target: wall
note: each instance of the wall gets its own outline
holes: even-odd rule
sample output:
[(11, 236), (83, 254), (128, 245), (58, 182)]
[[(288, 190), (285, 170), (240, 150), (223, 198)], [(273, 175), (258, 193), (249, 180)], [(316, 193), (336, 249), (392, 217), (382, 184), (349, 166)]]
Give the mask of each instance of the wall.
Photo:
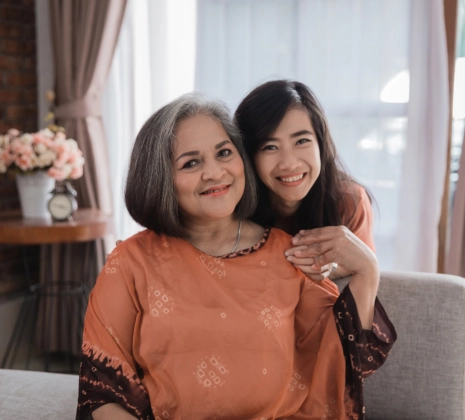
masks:
[[(37, 131), (37, 98), (35, 4), (34, 0), (1, 0), (0, 5), (0, 134), (5, 133), (8, 129), (13, 127), (23, 131)], [(25, 280), (21, 249), (15, 246), (0, 245), (0, 297), (13, 291), (24, 287)], [(19, 202), (14, 179), (4, 174), (0, 174), (0, 212), (19, 209)], [(37, 271), (39, 249), (35, 247), (28, 247), (27, 251), (33, 271)]]

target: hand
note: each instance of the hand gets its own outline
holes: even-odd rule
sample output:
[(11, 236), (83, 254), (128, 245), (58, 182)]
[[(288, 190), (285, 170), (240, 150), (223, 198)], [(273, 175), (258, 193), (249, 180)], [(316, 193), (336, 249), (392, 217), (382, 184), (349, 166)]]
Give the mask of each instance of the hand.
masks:
[[(336, 273), (336, 269), (330, 264), (325, 265), (320, 268), (311, 268), (316, 261), (316, 258), (309, 258), (294, 256), (289, 255), (287, 258), (295, 267), (300, 269), (306, 276), (315, 281), (320, 281), (326, 278), (335, 278), (334, 275)], [(338, 269), (337, 277), (341, 277), (342, 269)], [(300, 255), (300, 251), (296, 250), (297, 254)], [(292, 248), (290, 251), (298, 248)]]
[(294, 247), (285, 252), (289, 260), (297, 267), (305, 266), (305, 273), (323, 269), (325, 265), (335, 262), (348, 274), (353, 275), (348, 285), (355, 299), (361, 324), (364, 329), (371, 329), (374, 315), (374, 305), (379, 283), (379, 269), (376, 256), (366, 244), (344, 226), (326, 227), (299, 232), (292, 240)]
[[(292, 240), (294, 247), (285, 252), (287, 259), (304, 272), (306, 275), (314, 280), (320, 280), (331, 275), (332, 278), (363, 273), (371, 273), (378, 270), (378, 265), (376, 257), (368, 246), (348, 229), (344, 226), (331, 226), (327, 227), (300, 231)], [(339, 265), (335, 272), (331, 273), (331, 262), (335, 262)]]

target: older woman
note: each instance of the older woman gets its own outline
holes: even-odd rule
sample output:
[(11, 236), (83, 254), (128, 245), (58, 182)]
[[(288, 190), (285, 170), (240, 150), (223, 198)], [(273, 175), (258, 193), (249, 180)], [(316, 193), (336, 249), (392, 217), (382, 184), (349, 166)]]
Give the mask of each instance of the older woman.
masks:
[(137, 137), (131, 158), (126, 191), (126, 204), (133, 218), (147, 229), (120, 243), (109, 257), (91, 294), (85, 321), (77, 419), (232, 419), (325, 418), (330, 419), (363, 418), (362, 378), (381, 365), (395, 340), (395, 332), (376, 298), (377, 267), (368, 262), (341, 295), (330, 281), (312, 282), (284, 258), (284, 251), (289, 247), (290, 237), (278, 229), (266, 229), (248, 220), (255, 208), (255, 187), (250, 165), (244, 155), (240, 136), (224, 107), (195, 95), (187, 95), (168, 104), (149, 118)]

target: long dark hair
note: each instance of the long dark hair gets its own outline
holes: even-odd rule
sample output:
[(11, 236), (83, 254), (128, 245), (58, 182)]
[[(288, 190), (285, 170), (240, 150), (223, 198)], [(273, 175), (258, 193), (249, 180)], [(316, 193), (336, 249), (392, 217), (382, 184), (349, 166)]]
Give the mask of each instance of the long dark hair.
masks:
[[(309, 229), (327, 226), (348, 225), (354, 215), (356, 206), (355, 193), (351, 189), (355, 182), (344, 169), (337, 156), (336, 148), (330, 134), (328, 124), (321, 105), (312, 91), (304, 84), (296, 81), (284, 80), (275, 80), (260, 85), (247, 95), (238, 107), (235, 113), (235, 121), (242, 133), (247, 153), (255, 168), (255, 156), (260, 147), (272, 134), (280, 124), (288, 110), (294, 108), (301, 108), (307, 111), (317, 137), (320, 152), (321, 166), (321, 173), (304, 199), (295, 215), (299, 229)], [(257, 175), (259, 190), (259, 200), (257, 209), (252, 219), (259, 224), (273, 226), (275, 222), (276, 215), (271, 205), (267, 188)], [(292, 234), (297, 232), (288, 232)]]
[(180, 237), (185, 237), (185, 230), (181, 222), (177, 197), (175, 191), (172, 164), (172, 153), (176, 130), (181, 121), (190, 117), (202, 114), (210, 116), (220, 122), (234, 145), (237, 149), (244, 163), (245, 179), (245, 187), (243, 196), (235, 208), (234, 217), (239, 220), (249, 218), (253, 213), (256, 207), (256, 185), (252, 167), (244, 150), (241, 134), (233, 122), (228, 109), (224, 103), (217, 101), (211, 100), (199, 94), (186, 94), (169, 103), (153, 114), (146, 122), (138, 134), (134, 144), (131, 156), (125, 191), (125, 202), (129, 213), (137, 223), (157, 233)]

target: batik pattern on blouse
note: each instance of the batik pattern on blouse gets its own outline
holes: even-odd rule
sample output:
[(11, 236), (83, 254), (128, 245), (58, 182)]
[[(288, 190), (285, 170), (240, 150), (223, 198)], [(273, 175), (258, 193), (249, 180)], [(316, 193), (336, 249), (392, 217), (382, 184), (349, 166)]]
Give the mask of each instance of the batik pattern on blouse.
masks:
[[(395, 333), (378, 302), (376, 315), (383, 320), (374, 331), (366, 332), (360, 329), (356, 308), (350, 306), (354, 299), (347, 287), (340, 296), (335, 285), (329, 279), (317, 282), (307, 278), (284, 258), (284, 251), (289, 248), (290, 236), (273, 228), (264, 242), (252, 252), (239, 254), (234, 258), (212, 257), (198, 250), (182, 239), (167, 237), (146, 230), (121, 243), (109, 257), (91, 294), (85, 321), (77, 419), (90, 419), (93, 411), (105, 403), (117, 403), (138, 419), (242, 419), (260, 420), (267, 419), (363, 419), (363, 383), (354, 379), (356, 374), (368, 374), (383, 363), (393, 342)], [(370, 367), (361, 363), (363, 352), (375, 349), (377, 355)], [(357, 347), (349, 344), (351, 333), (357, 340)]]

